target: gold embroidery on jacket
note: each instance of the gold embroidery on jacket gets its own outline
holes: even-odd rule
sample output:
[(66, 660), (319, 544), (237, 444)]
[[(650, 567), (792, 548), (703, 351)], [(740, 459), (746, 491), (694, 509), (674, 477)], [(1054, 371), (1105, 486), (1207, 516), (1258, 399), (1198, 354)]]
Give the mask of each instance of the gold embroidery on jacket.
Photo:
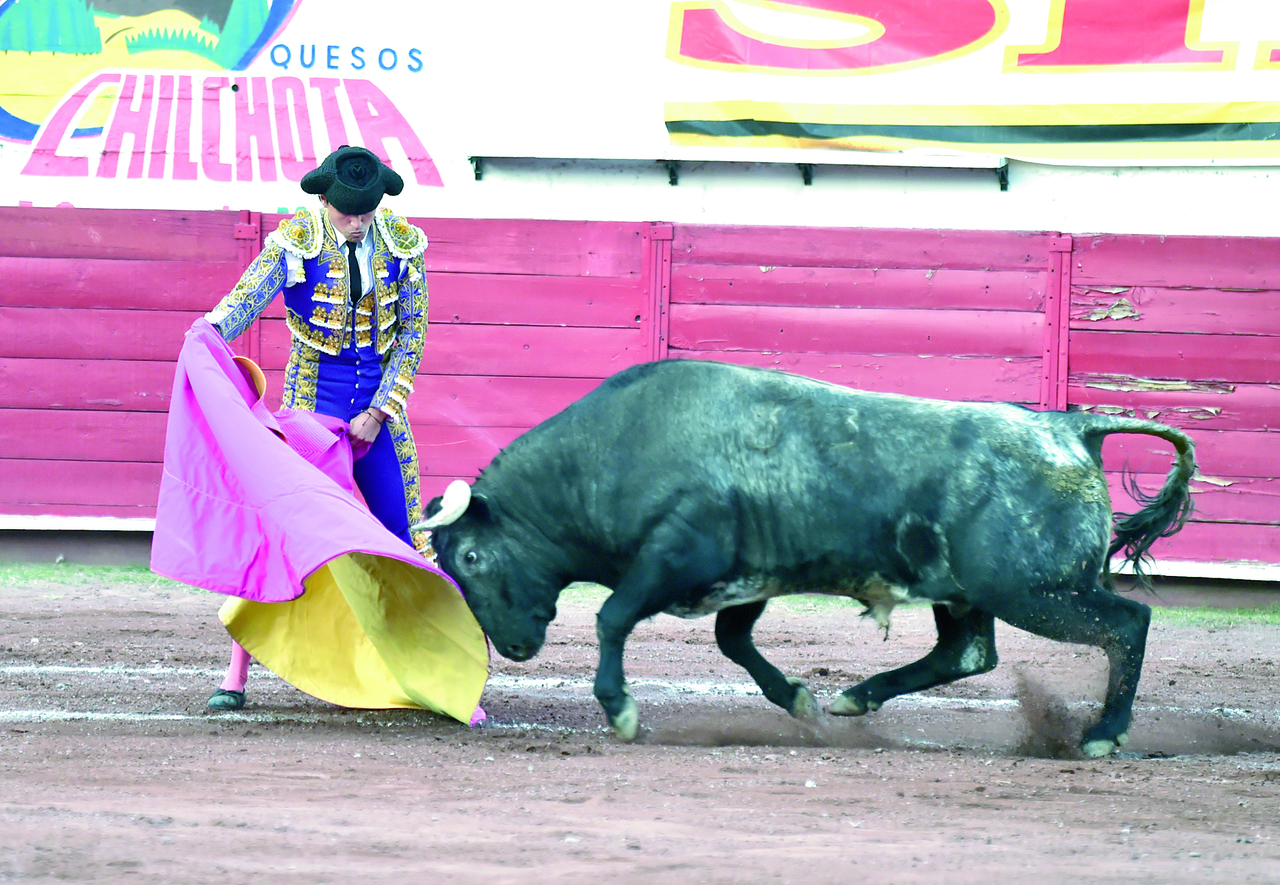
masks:
[(319, 367), (318, 354), (296, 345), (290, 348), (285, 375), (283, 407), (313, 411), (316, 405)]

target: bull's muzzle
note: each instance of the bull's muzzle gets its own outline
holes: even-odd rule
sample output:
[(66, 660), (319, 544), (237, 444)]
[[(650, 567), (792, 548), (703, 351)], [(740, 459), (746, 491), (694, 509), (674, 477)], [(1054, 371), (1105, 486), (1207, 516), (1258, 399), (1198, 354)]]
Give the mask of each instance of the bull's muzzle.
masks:
[(511, 660), (519, 662), (527, 661), (537, 655), (541, 647), (541, 643), (534, 641), (526, 641), (528, 642), (517, 643), (502, 647), (498, 647), (499, 652), (505, 657)]

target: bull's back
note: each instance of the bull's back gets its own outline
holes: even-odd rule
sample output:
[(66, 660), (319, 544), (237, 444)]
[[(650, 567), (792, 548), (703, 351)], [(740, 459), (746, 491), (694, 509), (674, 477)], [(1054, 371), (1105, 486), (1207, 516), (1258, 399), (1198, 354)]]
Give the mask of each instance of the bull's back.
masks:
[[(605, 381), (597, 390), (510, 444), (476, 483), (476, 492), (494, 496), (531, 525), (552, 526), (590, 559), (622, 565), (651, 540), (654, 528), (675, 519), (706, 534), (702, 540), (733, 547), (736, 576), (790, 575), (788, 580), (822, 582), (838, 572), (862, 581), (876, 574), (906, 581), (911, 573), (896, 553), (905, 530), (946, 539), (948, 567), (977, 581), (999, 572), (1046, 575), (1064, 555), (1094, 559), (1109, 540), (1110, 508), (1101, 471), (1081, 442), (1072, 415), (1033, 412), (1009, 405), (937, 401), (853, 390), (779, 372), (701, 361), (673, 360), (633, 367)], [(1061, 540), (1056, 550), (1036, 541), (1042, 536)]]
[[(657, 516), (646, 512), (698, 494), (733, 506), (745, 553), (762, 567), (822, 556), (861, 556), (892, 541), (895, 527), (907, 516), (942, 526), (950, 533), (974, 533), (987, 524), (992, 537), (980, 539), (984, 548), (1011, 537), (1051, 530), (1054, 520), (1106, 520), (1110, 509), (1100, 472), (1065, 415), (1050, 416), (1007, 405), (937, 401), (854, 390), (779, 372), (702, 361), (674, 360), (640, 366), (612, 378), (582, 402), (578, 422), (600, 436), (599, 482), (610, 491), (603, 501), (635, 503), (637, 527)], [(1082, 499), (1090, 503), (1088, 514), (1079, 512)]]
[(650, 469), (653, 461), (724, 469), (744, 480), (765, 472), (778, 481), (809, 482), (817, 471), (842, 473), (848, 478), (875, 477), (881, 484), (896, 485), (933, 480), (940, 470), (952, 475), (969, 461), (980, 470), (970, 482), (990, 482), (992, 469), (1010, 474), (1006, 479), (1057, 469), (1087, 469), (1095, 465), (1066, 414), (1053, 416), (1004, 404), (951, 402), (856, 390), (781, 372), (708, 361), (670, 360), (637, 366), (611, 378), (573, 407), (584, 436), (596, 436), (604, 448), (640, 458), (639, 469)]

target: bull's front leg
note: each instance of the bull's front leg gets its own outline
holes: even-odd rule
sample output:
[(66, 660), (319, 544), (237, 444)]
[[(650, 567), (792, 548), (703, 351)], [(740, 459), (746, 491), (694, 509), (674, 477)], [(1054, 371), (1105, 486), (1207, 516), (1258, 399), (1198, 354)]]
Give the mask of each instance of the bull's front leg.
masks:
[(674, 511), (655, 527), (619, 583), (596, 615), (600, 657), (593, 690), (617, 735), (624, 740), (634, 740), (638, 731), (638, 713), (624, 681), (623, 656), (626, 639), (639, 622), (666, 610), (678, 600), (697, 596), (700, 588), (705, 588), (722, 576), (732, 561), (733, 539), (702, 533), (696, 526), (728, 524), (730, 517), (723, 502), (708, 502), (694, 497), (683, 499)]
[(634, 741), (638, 731), (638, 712), (624, 679), (623, 658), (626, 639), (637, 621), (623, 613), (620, 605), (611, 605), (618, 597), (615, 593), (602, 607), (597, 616), (597, 635), (599, 646), (599, 659), (593, 690), (595, 696), (602, 706), (609, 723), (619, 738), (625, 741)]

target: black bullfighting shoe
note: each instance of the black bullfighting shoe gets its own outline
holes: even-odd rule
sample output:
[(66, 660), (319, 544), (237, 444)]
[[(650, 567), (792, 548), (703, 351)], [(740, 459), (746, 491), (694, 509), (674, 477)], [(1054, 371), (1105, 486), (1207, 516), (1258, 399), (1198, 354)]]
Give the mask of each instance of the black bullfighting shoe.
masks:
[(217, 712), (237, 710), (244, 708), (246, 701), (245, 691), (218, 689), (209, 699), (207, 703), (209, 709)]

